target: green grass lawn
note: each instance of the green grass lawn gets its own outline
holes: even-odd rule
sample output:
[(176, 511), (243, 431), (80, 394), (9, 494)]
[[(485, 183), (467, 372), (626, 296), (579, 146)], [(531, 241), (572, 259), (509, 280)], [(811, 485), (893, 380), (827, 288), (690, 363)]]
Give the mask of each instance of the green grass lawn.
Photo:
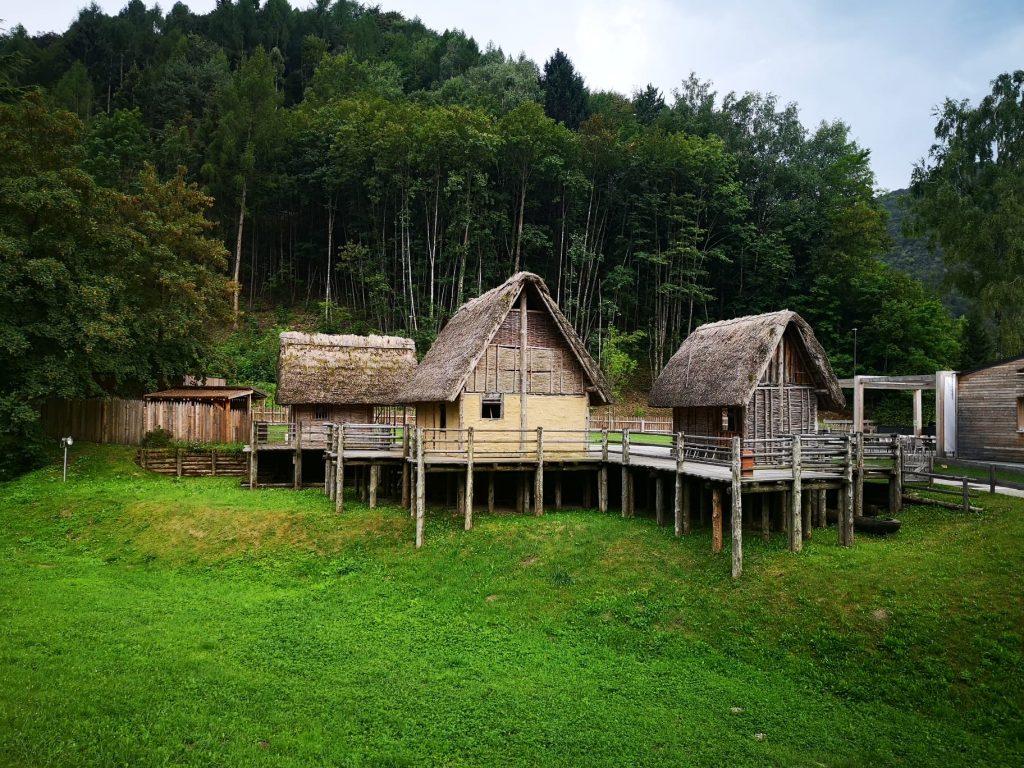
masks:
[[(966, 477), (987, 482), (990, 476), (990, 470), (986, 467), (969, 466), (949, 459), (936, 458), (934, 462), (934, 472), (938, 474), (961, 477)], [(996, 473), (997, 480), (1020, 485), (1024, 485), (1024, 472), (1001, 468), (997, 468)]]
[(243, 490), (231, 479), (177, 479), (149, 475), (130, 464), (131, 449), (75, 446), (67, 485), (54, 466), (0, 487), (0, 765), (378, 766), (939, 765), (1024, 765), (1024, 503), (980, 493), (981, 515), (908, 507), (900, 534), (890, 538), (859, 537), (852, 551), (835, 547), (835, 530), (817, 531), (799, 556), (786, 552), (781, 535), (766, 544), (748, 536), (743, 579), (729, 579), (728, 551), (712, 556), (706, 531), (679, 540), (650, 521), (572, 510), (536, 517), (478, 515), (471, 533), (449, 512), (430, 510), (424, 550), (414, 551), (412, 521), (395, 506), (371, 510), (350, 499), (341, 518), (318, 491)]

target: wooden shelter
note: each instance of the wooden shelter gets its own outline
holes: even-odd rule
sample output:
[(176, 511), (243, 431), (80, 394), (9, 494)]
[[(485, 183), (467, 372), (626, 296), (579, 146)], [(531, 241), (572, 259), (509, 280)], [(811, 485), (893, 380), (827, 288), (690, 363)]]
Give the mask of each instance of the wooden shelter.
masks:
[(956, 453), (958, 458), (992, 461), (1024, 462), (1024, 355), (981, 367), (956, 373), (955, 411), (956, 415)]
[(206, 385), (202, 386), (181, 386), (145, 394), (143, 398), (147, 403), (162, 402), (195, 403), (218, 405), (227, 410), (248, 412), (251, 408), (252, 402), (266, 400), (267, 394), (255, 388), (218, 385)]
[(727, 320), (703, 325), (690, 334), (666, 366), (652, 388), (649, 399), (652, 406), (673, 408), (673, 431), (687, 434), (728, 438), (736, 435), (747, 440), (816, 432), (818, 408), (842, 409), (844, 402), (842, 391), (825, 353), (807, 322), (795, 312), (784, 310), (776, 312)]
[(398, 390), (416, 369), (415, 343), (410, 339), (390, 336), (331, 335), (284, 332), (280, 334), (277, 403), (291, 406), (291, 421), (296, 422), (320, 421), (337, 423), (374, 423), (374, 407), (399, 404)]
[(582, 430), (588, 426), (589, 406), (611, 403), (610, 391), (599, 368), (555, 302), (540, 276), (521, 271), (499, 286), (464, 304), (445, 326), (399, 396), (402, 402), (417, 405), (417, 426), (435, 430), (477, 428), (482, 429), (533, 430), (539, 427), (556, 430)]

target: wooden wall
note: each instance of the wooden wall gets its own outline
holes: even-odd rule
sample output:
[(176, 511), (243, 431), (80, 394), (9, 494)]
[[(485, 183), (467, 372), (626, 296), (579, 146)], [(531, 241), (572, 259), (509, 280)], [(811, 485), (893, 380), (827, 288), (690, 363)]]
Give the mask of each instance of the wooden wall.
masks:
[(374, 405), (347, 405), (327, 404), (322, 407), (326, 410), (326, 417), (317, 414), (318, 406), (313, 404), (291, 405), (290, 418), (292, 422), (315, 421), (329, 421), (335, 423), (342, 423), (365, 424), (374, 423)]
[[(546, 311), (527, 310), (528, 352), (527, 356), (528, 394), (571, 395), (585, 393), (584, 372), (557, 325)], [(519, 345), (519, 309), (513, 309), (509, 313), (479, 362), (467, 380), (466, 391), (476, 393), (505, 393), (518, 392), (520, 388), (521, 359)]]
[(971, 373), (959, 375), (957, 389), (957, 456), (968, 459), (1024, 462), (1024, 432), (1018, 431), (1018, 411), (1020, 399), (1024, 397), (1024, 357)]
[(243, 443), (250, 440), (250, 418), (247, 412), (227, 410), (222, 405), (203, 403), (114, 399), (94, 400), (49, 401), (41, 410), (41, 420), (45, 433), (52, 438), (71, 436), (77, 440), (91, 442), (139, 445), (145, 434), (159, 426), (171, 433), (174, 440), (194, 442)]

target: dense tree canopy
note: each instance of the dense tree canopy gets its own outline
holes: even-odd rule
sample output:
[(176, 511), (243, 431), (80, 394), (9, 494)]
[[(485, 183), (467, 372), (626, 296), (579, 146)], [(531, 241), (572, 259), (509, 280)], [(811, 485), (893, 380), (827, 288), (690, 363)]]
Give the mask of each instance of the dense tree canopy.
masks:
[(967, 296), (977, 300), (981, 323), (975, 323), (974, 333), (993, 332), (999, 353), (1009, 356), (1024, 351), (1024, 69), (998, 76), (992, 83), (992, 91), (976, 107), (965, 101), (947, 100), (940, 110), (935, 130), (936, 142), (931, 148), (928, 161), (915, 168), (913, 179), (912, 224), (943, 249), (952, 282)]
[[(203, 207), (191, 182), (211, 196), (215, 234), (234, 256), (230, 268), (240, 312), (300, 305), (316, 309), (326, 328), (411, 334), (425, 345), (461, 303), (524, 267), (542, 274), (584, 340), (605, 363), (642, 378), (656, 373), (690, 330), (708, 320), (787, 307), (799, 310), (813, 323), (841, 373), (850, 373), (853, 327), (861, 329), (861, 371), (955, 364), (959, 327), (925, 290), (877, 263), (889, 240), (866, 152), (841, 121), (805, 128), (795, 106), (758, 93), (718, 95), (710, 84), (691, 74), (667, 98), (652, 85), (632, 95), (590, 93), (567, 55), (557, 50), (543, 67), (478, 44), (456, 29), (437, 34), (415, 19), (345, 0), (321, 0), (301, 11), (283, 0), (225, 0), (204, 16), (176, 3), (166, 14), (134, 0), (115, 16), (87, 8), (64, 34), (31, 37), (18, 26), (0, 39), (0, 56), (20, 64), (5, 69), (2, 88), (39, 87), (53, 107), (73, 111), (86, 123), (83, 141), (68, 139), (61, 193), (116, 207), (116, 194), (153, 197), (168, 184), (191, 200), (180, 212)], [(82, 130), (68, 112), (50, 112), (48, 120), (77, 136)], [(899, 329), (871, 323), (884, 304)], [(59, 236), (76, 242), (76, 212)], [(128, 375), (113, 365), (110, 376)]]

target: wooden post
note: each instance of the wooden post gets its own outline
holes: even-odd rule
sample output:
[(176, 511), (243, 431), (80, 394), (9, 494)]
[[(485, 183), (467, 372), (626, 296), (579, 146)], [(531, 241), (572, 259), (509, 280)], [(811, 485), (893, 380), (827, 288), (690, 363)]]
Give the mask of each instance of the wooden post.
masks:
[(863, 432), (858, 432), (855, 436), (855, 462), (854, 485), (854, 517), (863, 517), (864, 467), (864, 436)]
[(890, 478), (889, 485), (889, 510), (891, 514), (897, 514), (902, 510), (903, 480), (903, 457), (902, 444), (897, 437), (894, 448), (894, 464), (893, 473)]
[(217, 477), (217, 449), (212, 449), (211, 454), (211, 468), (212, 476)]
[(990, 493), (994, 494), (996, 491), (997, 480), (996, 475), (996, 470), (995, 465), (989, 465), (989, 481)]
[(815, 495), (813, 492), (802, 493), (802, 538), (806, 541), (811, 539), (812, 531), (812, 501)]
[(660, 472), (656, 472), (655, 477), (655, 510), (656, 524), (660, 527), (665, 525), (663, 502), (663, 479)]
[(731, 474), (731, 486), (732, 504), (731, 517), (732, 539), (732, 578), (737, 579), (742, 575), (742, 499), (741, 476), (741, 438), (735, 435), (732, 439)]
[(474, 490), (473, 486), (474, 462), (474, 428), (470, 426), (467, 430), (467, 463), (465, 493), (464, 528), (467, 531), (471, 530), (473, 525), (473, 502)]
[(555, 478), (554, 490), (555, 494), (555, 506), (556, 510), (561, 510), (562, 506), (562, 472), (557, 472)]
[(801, 552), (803, 538), (802, 531), (802, 477), (801, 454), (801, 439), (799, 435), (793, 435), (792, 452), (793, 473), (790, 516), (790, 534), (789, 547), (791, 552)]
[(963, 511), (968, 514), (970, 511), (969, 486), (967, 477), (963, 477), (962, 482), (962, 493)]
[(817, 493), (818, 521), (818, 526), (823, 529), (828, 527), (827, 506), (827, 491), (824, 489), (819, 489)]
[[(589, 510), (592, 506), (592, 485), (590, 481), (591, 479), (588, 472), (583, 476), (585, 477), (583, 491), (583, 507)], [(559, 484), (558, 489), (560, 492), (561, 484), (561, 471), (559, 474)]]
[(601, 513), (607, 513), (609, 505), (608, 488), (608, 432), (607, 428), (603, 428), (601, 432), (601, 461), (598, 473), (598, 508)]
[(622, 466), (622, 471), (621, 490), (622, 494), (621, 509), (622, 517), (626, 518), (632, 515), (631, 503), (632, 495), (631, 477), (629, 467), (629, 430), (625, 428), (622, 432), (621, 454)]
[(302, 478), (302, 433), (301, 422), (296, 422), (295, 447), (293, 461), (293, 488), (297, 489), (301, 488)]
[(722, 552), (723, 542), (722, 500), (722, 488), (716, 483), (712, 491), (712, 552), (718, 553)]
[(537, 467), (535, 473), (534, 508), (535, 515), (542, 515), (544, 511), (543, 502), (544, 474), (544, 458), (543, 427), (537, 427), (536, 433), (537, 447)]
[(377, 464), (372, 464), (369, 469), (369, 507), (372, 509), (377, 507), (377, 498), (380, 466)]
[(403, 427), (401, 481), (402, 485), (401, 504), (402, 508), (407, 509), (411, 509), (410, 467), (409, 463), (410, 454), (409, 450), (410, 444), (409, 427)]
[(250, 489), (255, 490), (258, 485), (258, 451), (254, 448), (250, 455)]
[(707, 516), (707, 501), (705, 487), (704, 483), (698, 479), (697, 486), (697, 500), (699, 519), (702, 527), (706, 525), (708, 521)]
[(341, 514), (344, 510), (344, 449), (345, 445), (344, 436), (344, 424), (340, 424), (337, 430), (336, 464), (335, 475), (335, 501), (336, 513)]
[(770, 500), (769, 494), (758, 494), (761, 518), (761, 537), (764, 542), (770, 541), (771, 535)]
[(178, 448), (176, 452), (176, 476), (180, 478), (183, 476), (183, 449)]
[(425, 520), (425, 492), (426, 476), (423, 452), (423, 428), (417, 428), (416, 433), (416, 504), (415, 545), (417, 549), (423, 546)]
[(455, 494), (456, 498), (456, 515), (465, 515), (465, 503), (466, 499), (465, 494), (465, 484), (456, 480), (456, 490)]
[(517, 512), (522, 513), (524, 510), (524, 505), (523, 494), (525, 482), (523, 478), (516, 476), (516, 508)]
[[(688, 499), (684, 500), (684, 493), (689, 489), (684, 479), (684, 440), (683, 435), (680, 431), (676, 436), (676, 462), (674, 508), (674, 535), (678, 537), (684, 532), (684, 507), (688, 507)], [(689, 510), (686, 508), (686, 532), (689, 533)]]
[(492, 515), (494, 514), (495, 506), (495, 482), (494, 484), (495, 474), (493, 470), (488, 473), (488, 513)]
[(854, 461), (852, 451), (852, 438), (848, 435), (845, 444), (845, 475), (841, 495), (839, 532), (841, 538), (840, 542), (843, 547), (850, 547), (853, 543), (854, 489), (853, 474)]
[[(914, 436), (919, 437), (923, 434), (923, 423), (922, 392), (921, 388), (913, 391), (913, 430)], [(941, 439), (941, 433), (938, 438)], [(937, 396), (941, 397), (941, 393)]]

